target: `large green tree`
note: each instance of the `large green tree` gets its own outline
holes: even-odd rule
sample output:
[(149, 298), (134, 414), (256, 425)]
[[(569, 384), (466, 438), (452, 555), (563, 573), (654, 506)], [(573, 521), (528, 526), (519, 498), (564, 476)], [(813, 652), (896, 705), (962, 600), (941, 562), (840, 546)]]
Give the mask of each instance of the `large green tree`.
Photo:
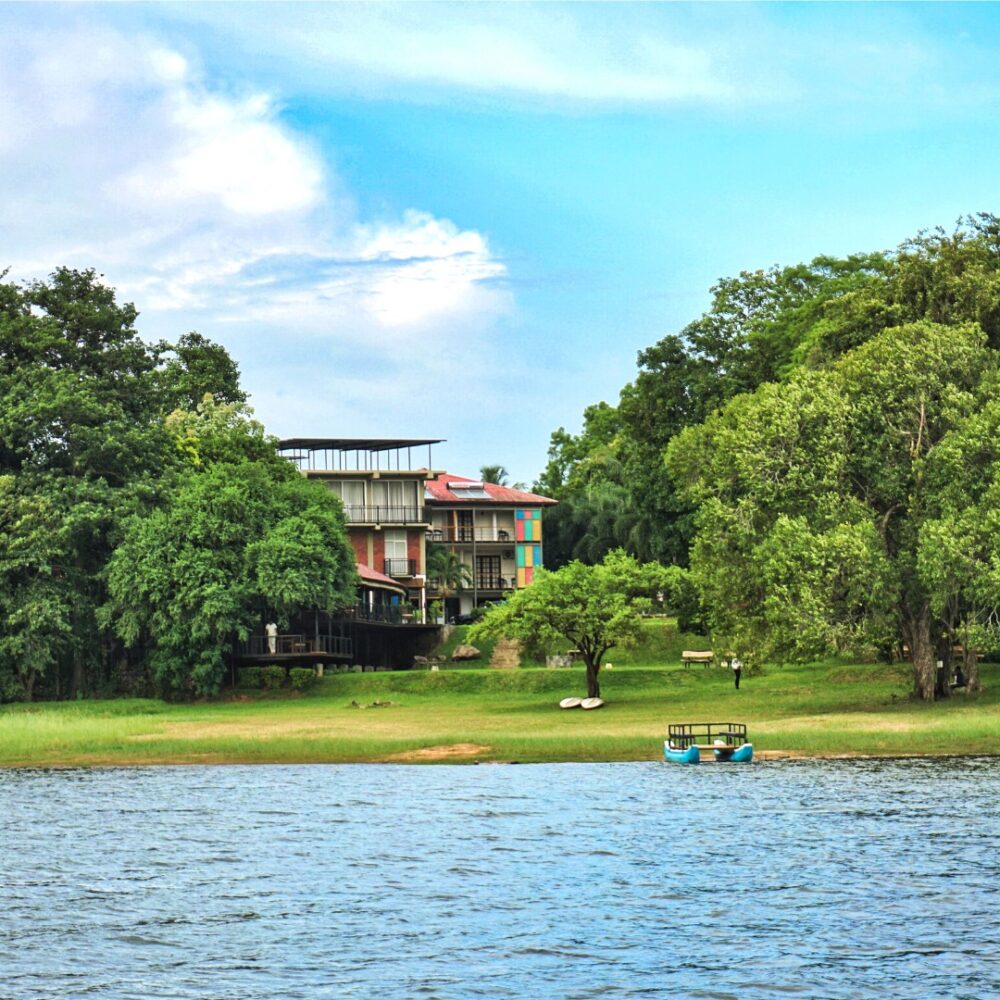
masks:
[(145, 646), (159, 690), (168, 695), (215, 694), (224, 678), (225, 658), (235, 638), (246, 638), (265, 613), (285, 622), (297, 608), (333, 611), (353, 602), (357, 580), (353, 554), (347, 540), (341, 503), (321, 485), (302, 478), (288, 462), (226, 461), (184, 473), (161, 507), (129, 521), (108, 567), (109, 601), (103, 614), (129, 647)]
[(719, 414), (677, 436), (668, 450), (668, 467), (698, 510), (698, 532), (690, 560), (714, 629), (763, 656), (806, 658), (834, 649), (873, 648), (901, 635), (913, 652), (915, 690), (924, 700), (935, 698), (937, 638), (934, 589), (918, 563), (922, 536), (939, 509), (937, 490), (927, 478), (928, 461), (940, 444), (961, 429), (980, 404), (995, 360), (977, 326), (949, 327), (924, 321), (883, 332), (821, 371), (800, 370), (783, 383), (771, 383), (733, 400)]
[(492, 606), (470, 632), (470, 641), (475, 642), (481, 637), (504, 637), (520, 639), (534, 648), (545, 648), (559, 642), (568, 642), (580, 652), (585, 664), (588, 697), (600, 697), (599, 673), (604, 655), (614, 646), (634, 642), (640, 634), (642, 612), (649, 610), (656, 595), (666, 584), (664, 569), (657, 564), (641, 564), (621, 550), (615, 550), (594, 566), (574, 561), (555, 571), (538, 570), (531, 586), (517, 592), (500, 604)]

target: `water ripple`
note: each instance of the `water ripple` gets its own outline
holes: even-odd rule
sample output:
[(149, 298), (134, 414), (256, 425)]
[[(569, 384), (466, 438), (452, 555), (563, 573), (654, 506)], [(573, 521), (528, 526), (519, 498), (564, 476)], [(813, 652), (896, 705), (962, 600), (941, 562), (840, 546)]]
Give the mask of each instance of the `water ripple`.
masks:
[(259, 767), (0, 772), (0, 998), (163, 998), (167, 1000), (283, 998), (639, 997), (984, 997), (1000, 994), (1000, 920), (993, 902), (999, 886), (1000, 760), (792, 762), (726, 768), (682, 768), (657, 764), (555, 765), (509, 768), (367, 766)]

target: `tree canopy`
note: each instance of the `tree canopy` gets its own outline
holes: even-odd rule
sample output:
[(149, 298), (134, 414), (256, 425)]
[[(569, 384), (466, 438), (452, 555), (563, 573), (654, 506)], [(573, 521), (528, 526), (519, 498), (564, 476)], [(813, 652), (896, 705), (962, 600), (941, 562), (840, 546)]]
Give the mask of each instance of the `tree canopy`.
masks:
[(520, 639), (533, 648), (546, 648), (557, 642), (568, 642), (579, 651), (585, 663), (588, 697), (600, 697), (598, 677), (604, 655), (614, 646), (634, 642), (640, 632), (642, 612), (650, 610), (655, 595), (667, 584), (668, 576), (660, 564), (641, 564), (620, 549), (607, 554), (601, 562), (590, 565), (575, 560), (554, 571), (538, 570), (531, 586), (516, 592), (503, 602), (490, 607), (483, 618), (471, 628), (470, 641), (475, 642), (481, 637), (507, 637)]
[[(292, 594), (333, 601), (354, 573), (336, 503), (311, 491), (304, 494), (292, 467), (275, 455), (273, 440), (245, 414), (237, 367), (224, 348), (193, 332), (173, 343), (144, 343), (136, 329), (137, 310), (122, 303), (94, 271), (63, 269), (46, 280), (20, 284), (0, 279), (0, 700), (142, 689), (146, 654), (162, 655), (155, 675), (172, 690), (210, 690), (219, 645), (237, 635), (247, 609), (264, 597), (283, 609)], [(181, 532), (180, 510), (195, 523), (199, 502), (207, 518), (213, 509), (212, 484), (230, 497), (242, 490), (255, 499), (248, 512), (229, 511), (256, 547), (256, 585), (233, 589), (237, 607), (228, 618), (207, 608), (194, 617), (185, 650), (162, 618), (163, 635), (133, 629), (121, 590), (111, 600), (108, 583), (125, 578), (120, 550), (131, 553), (135, 601), (168, 572), (182, 575), (161, 547), (162, 567), (151, 556), (168, 523)], [(299, 527), (310, 559), (321, 545), (333, 590), (325, 590), (288, 564), (296, 549), (289, 534)], [(223, 548), (203, 551), (195, 572), (219, 580), (233, 569), (232, 553)], [(170, 670), (162, 666), (165, 649), (177, 654)], [(145, 585), (138, 575), (141, 567), (150, 573)], [(222, 622), (235, 628), (223, 637)]]
[(815, 259), (807, 264), (744, 273), (716, 284), (709, 310), (700, 318), (640, 354), (637, 379), (622, 389), (618, 404), (588, 407), (580, 435), (554, 431), (548, 464), (537, 485), (562, 502), (547, 528), (547, 556), (595, 560), (616, 544), (637, 556), (691, 567), (704, 613), (722, 641), (745, 645), (761, 656), (805, 658), (840, 648), (890, 655), (908, 645), (914, 659), (915, 688), (923, 699), (948, 694), (934, 667), (960, 639), (975, 687), (973, 647), (996, 642), (1000, 594), (992, 571), (994, 552), (989, 533), (995, 474), (989, 439), (1000, 341), (1000, 219), (986, 214), (962, 219), (954, 229), (923, 232), (891, 251)]

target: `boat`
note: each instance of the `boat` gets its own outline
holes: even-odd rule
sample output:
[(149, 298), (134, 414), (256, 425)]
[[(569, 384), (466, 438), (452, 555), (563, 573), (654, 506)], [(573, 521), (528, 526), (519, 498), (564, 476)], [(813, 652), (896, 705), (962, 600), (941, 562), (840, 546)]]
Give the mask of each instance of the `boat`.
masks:
[(580, 703), (580, 707), (586, 710), (594, 709), (602, 707), (604, 705), (604, 701), (600, 698), (594, 697), (596, 698), (589, 698), (583, 699)]
[(664, 744), (664, 759), (668, 762), (687, 764), (696, 764), (700, 762), (700, 752), (698, 746), (692, 745), (684, 749), (673, 747), (668, 739)]
[(569, 709), (579, 707), (582, 703), (582, 699), (575, 697), (568, 697), (561, 700), (559, 704), (561, 709)]
[(664, 743), (664, 758), (667, 762), (684, 763), (700, 763), (703, 751), (712, 755), (705, 758), (720, 763), (750, 763), (753, 758), (753, 745), (747, 740), (746, 724), (726, 722), (722, 723), (694, 723), (672, 724), (668, 727), (668, 738)]

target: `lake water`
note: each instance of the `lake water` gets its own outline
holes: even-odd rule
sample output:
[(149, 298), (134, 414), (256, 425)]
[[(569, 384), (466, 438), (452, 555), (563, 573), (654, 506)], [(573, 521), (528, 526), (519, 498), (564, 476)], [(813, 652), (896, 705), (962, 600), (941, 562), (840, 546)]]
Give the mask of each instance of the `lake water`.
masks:
[(375, 766), (223, 767), (0, 772), (0, 997), (192, 998), (477, 997), (997, 997), (1000, 985), (1000, 759), (767, 763), (746, 766), (637, 764), (434, 767)]

